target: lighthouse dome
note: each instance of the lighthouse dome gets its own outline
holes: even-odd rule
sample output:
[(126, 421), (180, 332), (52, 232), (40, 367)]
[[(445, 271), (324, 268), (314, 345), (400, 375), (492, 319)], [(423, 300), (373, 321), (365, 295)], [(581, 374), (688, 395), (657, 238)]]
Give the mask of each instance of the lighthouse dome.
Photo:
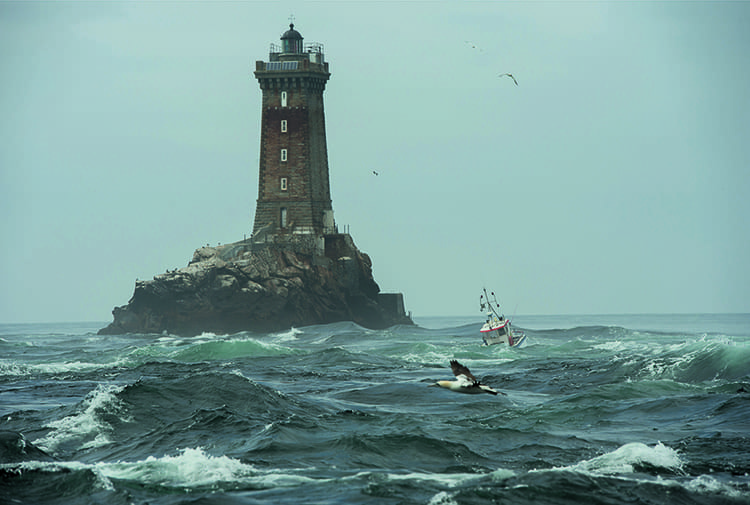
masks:
[(290, 29), (285, 32), (284, 33), (281, 37), (281, 40), (293, 39), (296, 40), (302, 40), (303, 38), (300, 33), (296, 30), (294, 28), (294, 24), (292, 23), (289, 25)]
[(282, 53), (301, 53), (303, 49), (303, 43), (302, 45), (303, 38), (299, 32), (294, 29), (294, 24), (290, 22), (290, 29), (285, 32), (281, 37), (282, 45)]

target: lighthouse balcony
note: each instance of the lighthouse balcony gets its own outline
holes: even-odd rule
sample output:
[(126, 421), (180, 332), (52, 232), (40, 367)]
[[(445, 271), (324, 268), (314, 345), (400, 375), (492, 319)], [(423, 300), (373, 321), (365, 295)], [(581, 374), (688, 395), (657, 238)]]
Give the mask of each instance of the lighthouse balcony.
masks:
[(316, 63), (306, 59), (295, 58), (291, 60), (286, 59), (266, 62), (262, 61), (256, 61), (256, 72), (264, 72), (269, 71), (273, 72), (306, 71), (328, 72), (328, 63), (324, 62)]
[(324, 63), (324, 49), (322, 44), (318, 43), (314, 43), (300, 44), (299, 46), (295, 46), (295, 50), (285, 51), (284, 52), (283, 47), (277, 44), (271, 43), (270, 46), (269, 57), (269, 61), (282, 61), (285, 59), (305, 59), (311, 62), (320, 64)]

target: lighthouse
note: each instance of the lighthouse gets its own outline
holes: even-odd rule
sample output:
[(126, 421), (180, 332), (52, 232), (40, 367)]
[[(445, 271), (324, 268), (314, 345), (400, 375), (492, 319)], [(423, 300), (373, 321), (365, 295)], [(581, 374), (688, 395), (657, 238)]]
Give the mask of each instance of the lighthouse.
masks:
[(152, 333), (168, 332), (193, 336), (204, 332), (273, 331), (288, 328), (350, 320), (366, 328), (385, 328), (398, 324), (414, 324), (406, 312), (402, 293), (382, 293), (373, 275), (371, 257), (358, 249), (349, 233), (339, 233), (334, 220), (329, 184), (323, 93), (330, 74), (321, 44), (306, 44), (292, 23), (278, 44), (271, 45), (268, 61), (256, 61), (254, 74), (262, 91), (258, 199), (251, 238), (215, 247), (206, 246), (197, 249), (187, 267), (158, 275), (149, 281), (137, 281), (135, 291), (127, 305), (113, 309), (114, 321), (99, 334)]
[(268, 61), (256, 61), (254, 74), (262, 91), (258, 195), (253, 227), (253, 242), (309, 248), (313, 253), (324, 254), (326, 237), (336, 234), (330, 191), (323, 94), (330, 74), (321, 43), (307, 44), (292, 23), (281, 37), (281, 45), (271, 44)]

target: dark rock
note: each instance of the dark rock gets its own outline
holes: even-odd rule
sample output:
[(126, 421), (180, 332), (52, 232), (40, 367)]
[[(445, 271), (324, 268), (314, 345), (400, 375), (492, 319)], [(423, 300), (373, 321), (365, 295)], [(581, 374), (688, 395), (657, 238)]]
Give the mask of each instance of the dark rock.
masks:
[(335, 247), (326, 247), (326, 255), (301, 251), (297, 248), (275, 244), (260, 246), (244, 241), (217, 247), (202, 247), (196, 250), (188, 266), (156, 276), (150, 281), (136, 281), (134, 294), (127, 305), (113, 309), (114, 321), (98, 332), (102, 334), (149, 333), (169, 333), (190, 336), (204, 332), (231, 333), (245, 330), (267, 332), (303, 326), (341, 321), (352, 321), (365, 327), (374, 329), (390, 327), (396, 324), (413, 324), (403, 307), (403, 299), (400, 294), (382, 294), (372, 275), (371, 259), (355, 247), (350, 235), (335, 236)]

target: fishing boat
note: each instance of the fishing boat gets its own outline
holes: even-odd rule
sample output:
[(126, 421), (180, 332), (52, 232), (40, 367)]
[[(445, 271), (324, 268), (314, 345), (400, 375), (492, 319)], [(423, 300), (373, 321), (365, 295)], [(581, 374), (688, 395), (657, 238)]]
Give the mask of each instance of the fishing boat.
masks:
[(486, 310), (487, 317), (486, 321), (480, 330), (483, 341), (483, 345), (506, 344), (514, 348), (521, 347), (526, 342), (526, 337), (524, 333), (518, 330), (513, 329), (510, 319), (505, 318), (495, 295), (492, 291), (489, 296), (483, 287), (483, 293), (480, 297), (480, 311), (485, 312)]

